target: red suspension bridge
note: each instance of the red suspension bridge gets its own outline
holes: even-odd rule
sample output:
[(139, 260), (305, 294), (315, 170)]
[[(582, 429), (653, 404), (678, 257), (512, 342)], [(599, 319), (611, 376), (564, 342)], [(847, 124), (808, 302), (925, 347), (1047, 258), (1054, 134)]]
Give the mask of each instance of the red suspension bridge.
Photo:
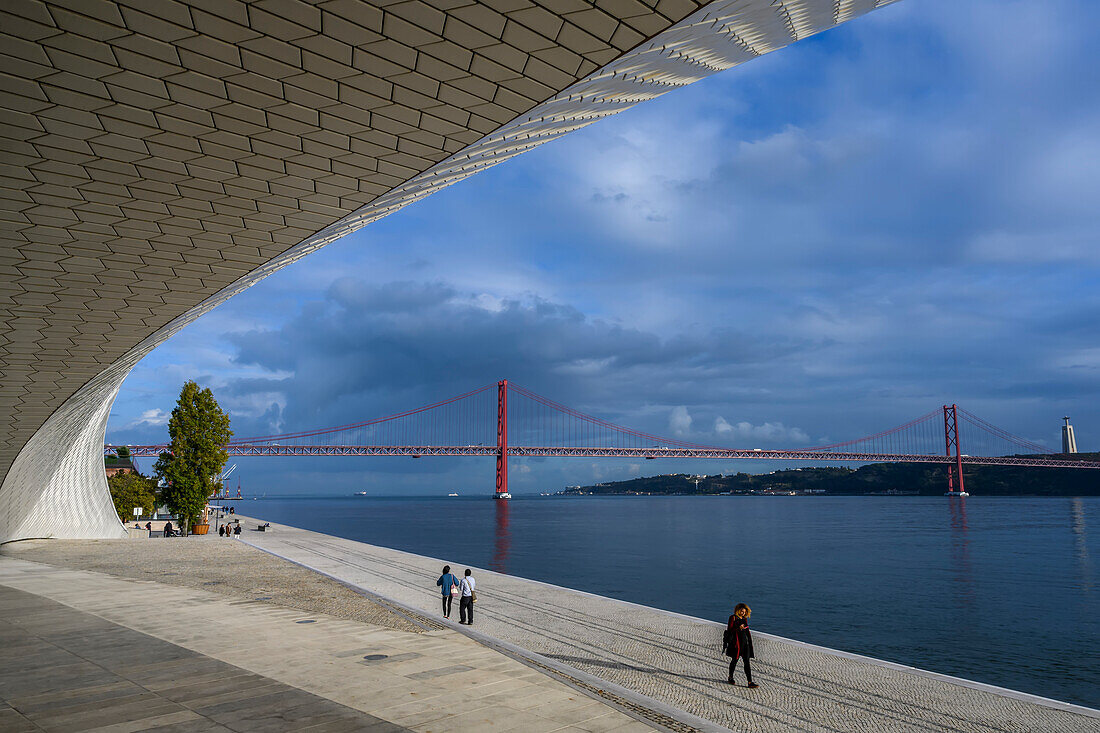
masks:
[[(965, 495), (962, 465), (1020, 466), (1100, 469), (1100, 462), (1074, 460), (997, 427), (955, 405), (945, 405), (895, 428), (851, 441), (797, 450), (739, 449), (698, 444), (636, 431), (575, 410), (505, 380), (429, 405), (364, 422), (307, 431), (235, 439), (225, 447), (232, 456), (493, 456), (496, 461), (496, 497), (508, 499), (508, 461), (510, 456), (740, 459), (833, 462), (887, 462), (947, 464), (948, 495)], [(128, 446), (132, 456), (156, 456), (168, 449), (167, 445)], [(114, 452), (115, 446), (105, 446), (105, 452)]]

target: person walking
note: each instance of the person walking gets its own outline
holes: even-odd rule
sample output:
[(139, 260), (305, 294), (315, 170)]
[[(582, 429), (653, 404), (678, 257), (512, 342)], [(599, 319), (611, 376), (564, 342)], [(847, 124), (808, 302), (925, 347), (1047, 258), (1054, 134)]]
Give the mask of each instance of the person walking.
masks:
[(460, 584), (460, 624), (473, 625), (473, 605), (476, 601), (476, 582), (470, 569), (466, 569), (464, 576)]
[(723, 639), (723, 647), (725, 654), (731, 658), (729, 666), (728, 683), (735, 686), (734, 674), (738, 659), (743, 659), (748, 688), (756, 688), (760, 685), (753, 682), (750, 664), (750, 659), (754, 657), (752, 638), (748, 625), (748, 620), (751, 615), (751, 610), (745, 603), (740, 603), (735, 606), (734, 613), (729, 618), (728, 624)]
[(460, 580), (451, 573), (451, 567), (448, 565), (443, 567), (443, 574), (437, 581), (437, 586), (441, 586), (442, 592), (442, 602), (444, 618), (449, 618), (452, 606), (453, 595), (459, 591)]

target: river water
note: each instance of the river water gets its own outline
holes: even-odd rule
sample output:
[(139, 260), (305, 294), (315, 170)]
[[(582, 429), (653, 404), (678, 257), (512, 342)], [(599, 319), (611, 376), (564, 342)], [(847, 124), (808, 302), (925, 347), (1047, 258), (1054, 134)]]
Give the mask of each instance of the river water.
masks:
[(243, 513), (334, 535), (443, 559), (460, 568), (467, 564), (724, 622), (737, 601), (752, 606), (754, 629), (1080, 704), (1100, 707), (1100, 596), (1095, 567), (1100, 557), (1100, 498), (803, 497), (693, 497), (518, 497), (509, 502), (495, 502), (486, 497), (316, 498), (259, 499), (240, 503)]

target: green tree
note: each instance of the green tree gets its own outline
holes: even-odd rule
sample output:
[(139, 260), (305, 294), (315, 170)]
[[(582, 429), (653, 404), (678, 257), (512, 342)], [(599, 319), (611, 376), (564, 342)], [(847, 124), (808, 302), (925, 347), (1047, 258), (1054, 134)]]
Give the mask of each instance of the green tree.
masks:
[(116, 449), (116, 454), (119, 459), (128, 460), (130, 457), (130, 452), (128, 446), (118, 446)]
[(142, 507), (146, 516), (150, 516), (155, 512), (156, 499), (155, 495), (156, 481), (133, 472), (125, 471), (108, 478), (108, 485), (113, 502), (121, 520), (125, 522), (133, 520), (133, 511), (135, 507)]
[(232, 436), (229, 417), (221, 410), (209, 388), (200, 390), (195, 381), (187, 381), (183, 387), (177, 404), (167, 424), (171, 441), (167, 452), (161, 453), (154, 467), (154, 473), (165, 484), (160, 494), (169, 511), (179, 516), (182, 524), (187, 529), (198, 520), (208, 499), (221, 485), (217, 479), (227, 460), (228, 454), (224, 446)]

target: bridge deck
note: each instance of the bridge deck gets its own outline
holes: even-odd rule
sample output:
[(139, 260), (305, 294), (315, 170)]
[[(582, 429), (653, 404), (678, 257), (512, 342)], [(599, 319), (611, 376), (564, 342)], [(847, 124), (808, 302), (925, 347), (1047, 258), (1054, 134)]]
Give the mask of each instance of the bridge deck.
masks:
[[(756, 633), (757, 658), (752, 667), (762, 686), (755, 690), (724, 685), (726, 670), (718, 652), (720, 626), (709, 622), (483, 570), (476, 572), (480, 582), (475, 633), (528, 650), (549, 666), (564, 665), (594, 677), (613, 690), (618, 686), (734, 730), (873, 731), (1096, 731), (1100, 725), (1100, 711), (1080, 707)], [(443, 561), (279, 525), (270, 533), (248, 533), (244, 539), (256, 546), (427, 613), (435, 613), (438, 600), (434, 583)]]
[[(660, 459), (701, 459), (791, 461), (829, 463), (842, 462), (953, 464), (957, 460), (950, 455), (906, 453), (868, 453), (810, 450), (779, 450), (711, 448), (646, 448), (512, 445), (507, 452), (512, 457), (573, 457)], [(235, 443), (226, 446), (227, 455), (246, 457), (339, 456), (397, 456), (418, 458), (432, 456), (472, 456), (495, 457), (500, 449), (491, 445), (341, 445), (251, 444)], [(1027, 456), (963, 456), (960, 463), (967, 465), (1045, 467), (1052, 468), (1100, 469), (1100, 462), (1095, 461)], [(127, 447), (132, 457), (157, 457), (170, 448), (167, 444)], [(116, 448), (107, 444), (103, 453), (110, 456)]]

